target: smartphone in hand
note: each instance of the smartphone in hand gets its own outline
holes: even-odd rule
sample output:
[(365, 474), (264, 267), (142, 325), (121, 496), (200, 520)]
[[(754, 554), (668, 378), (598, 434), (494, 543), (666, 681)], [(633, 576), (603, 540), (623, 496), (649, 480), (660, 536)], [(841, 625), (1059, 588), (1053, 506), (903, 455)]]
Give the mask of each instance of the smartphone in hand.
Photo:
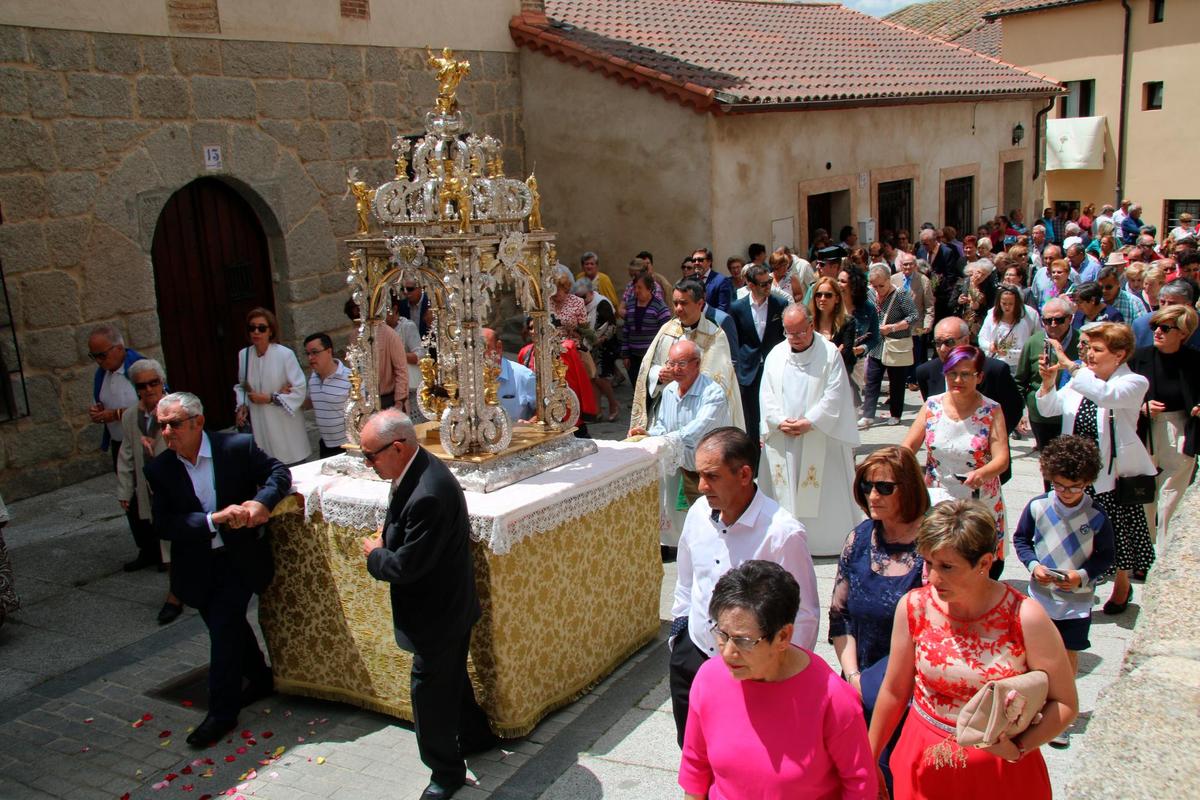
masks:
[(1056, 581), (1066, 581), (1068, 578), (1068, 574), (1062, 571), (1042, 566)]

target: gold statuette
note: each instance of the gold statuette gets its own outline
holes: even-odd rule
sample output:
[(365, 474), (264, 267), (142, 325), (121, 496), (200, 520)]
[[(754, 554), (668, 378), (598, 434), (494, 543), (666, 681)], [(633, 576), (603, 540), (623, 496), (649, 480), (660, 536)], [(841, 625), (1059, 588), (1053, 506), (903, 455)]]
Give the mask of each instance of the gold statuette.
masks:
[(357, 225), (357, 234), (367, 234), (369, 230), (369, 219), (371, 208), (375, 195), (375, 190), (370, 188), (364, 181), (347, 179), (349, 189), (356, 199)]
[(438, 83), (438, 96), (436, 102), (437, 110), (443, 114), (451, 114), (457, 109), (456, 90), (458, 85), (461, 81), (470, 71), (470, 65), (468, 61), (458, 61), (454, 59), (452, 50), (448, 47), (443, 48), (440, 56), (435, 56), (427, 46), (427, 64), (435, 70), (435, 76)]
[(531, 210), (528, 219), (528, 226), (530, 231), (539, 231), (544, 230), (542, 220), (540, 206), (540, 195), (538, 189), (537, 180), (535, 174), (531, 173), (525, 182), (530, 191), (532, 198)]

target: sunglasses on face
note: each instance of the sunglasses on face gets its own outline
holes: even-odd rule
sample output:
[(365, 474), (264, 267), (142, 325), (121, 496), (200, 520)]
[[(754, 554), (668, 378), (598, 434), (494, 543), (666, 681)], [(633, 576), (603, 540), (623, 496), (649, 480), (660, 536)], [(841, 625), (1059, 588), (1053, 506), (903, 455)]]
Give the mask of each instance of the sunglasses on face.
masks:
[(1042, 320), (1044, 325), (1054, 325), (1054, 326), (1065, 323), (1070, 318), (1066, 316), (1056, 316), (1054, 317), (1043, 317)]
[(1180, 329), (1178, 327), (1163, 323), (1153, 325), (1153, 330), (1156, 332), (1160, 332), (1166, 334)]
[(94, 360), (101, 360), (105, 358), (107, 354), (113, 350), (118, 345), (111, 345), (102, 351), (96, 352), (89, 352), (89, 357)]
[(859, 480), (859, 488), (864, 497), (869, 495), (873, 488), (880, 496), (889, 496), (893, 494), (896, 489), (898, 484), (893, 481), (879, 481)]
[(835, 297), (835, 293), (824, 291), (819, 292), (814, 292), (814, 298), (819, 299), (831, 299)]
[(162, 385), (161, 379), (153, 379), (153, 380), (142, 382), (136, 382), (133, 384), (137, 392), (139, 392)]
[(757, 287), (765, 289), (771, 287), (773, 282), (769, 279), (762, 281), (756, 281), (754, 282)]
[(249, 324), (247, 327), (248, 332), (255, 333), (266, 333), (270, 331), (270, 326), (266, 324)]
[(958, 338), (944, 338), (946, 339), (934, 340), (935, 348), (952, 347), (958, 344)]
[(366, 461), (373, 464), (379, 456), (394, 445), (394, 444), (404, 442), (404, 439), (397, 439), (391, 441), (377, 449), (373, 451), (363, 451), (363, 456)]

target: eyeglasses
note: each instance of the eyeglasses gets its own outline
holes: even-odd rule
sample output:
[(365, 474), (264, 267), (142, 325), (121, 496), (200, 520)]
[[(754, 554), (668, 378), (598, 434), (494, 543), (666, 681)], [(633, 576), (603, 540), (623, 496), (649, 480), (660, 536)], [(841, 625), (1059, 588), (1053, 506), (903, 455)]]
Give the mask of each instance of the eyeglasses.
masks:
[(247, 327), (248, 332), (255, 333), (253, 332), (266, 333), (270, 331), (270, 326), (266, 324), (249, 324)]
[(374, 451), (363, 451), (363, 456), (366, 461), (370, 463), (374, 463), (378, 456), (387, 450), (392, 447), (392, 445), (406, 441), (405, 439), (397, 439), (391, 441)]
[(773, 285), (773, 281), (769, 279), (762, 281), (755, 281), (754, 285), (760, 288), (767, 289)]
[(1052, 486), (1057, 495), (1073, 495), (1083, 493), (1086, 489), (1086, 485), (1070, 486), (1057, 482), (1052, 482)]
[(155, 387), (160, 386), (162, 383), (161, 379), (155, 379), (144, 382), (134, 382), (134, 389), (139, 392)]
[(1044, 325), (1059, 325), (1064, 323), (1071, 318), (1067, 316), (1057, 316), (1053, 317), (1042, 317), (1042, 321)]
[(889, 496), (893, 494), (898, 486), (897, 482), (891, 481), (879, 481), (859, 480), (859, 486), (860, 492), (865, 496), (869, 495), (873, 489), (882, 496)]
[(114, 344), (102, 351), (98, 352), (89, 352), (89, 357), (98, 361), (104, 359), (108, 353), (118, 346)]
[(313, 350), (306, 349), (305, 352), (308, 357), (315, 357), (321, 353), (331, 348), (321, 348)]
[(935, 348), (952, 347), (958, 344), (958, 338), (945, 338), (940, 340), (934, 339)]
[(945, 373), (946, 382), (965, 382), (978, 376), (976, 372), (972, 371), (968, 372), (964, 372), (954, 371), (956, 372)]
[(159, 419), (158, 422), (160, 428), (164, 430), (171, 428), (180, 428), (186, 422), (196, 417), (198, 415), (189, 415), (183, 418), (167, 419)]
[(732, 642), (737, 650), (744, 652), (752, 649), (760, 642), (768, 638), (766, 635), (753, 639), (746, 637), (731, 637), (714, 624), (710, 629), (717, 642), (718, 646), (723, 648), (727, 643)]
[(404, 289), (405, 292), (408, 293), (419, 291), (419, 286), (405, 286)]
[(686, 367), (689, 364), (699, 359), (694, 357), (683, 360), (668, 360), (664, 365), (673, 369), (678, 369)]
[(1152, 326), (1155, 332), (1169, 333), (1180, 329), (1178, 327), (1163, 323), (1159, 323)]
[(814, 292), (814, 298), (819, 299), (831, 299), (835, 297), (835, 294), (832, 292)]

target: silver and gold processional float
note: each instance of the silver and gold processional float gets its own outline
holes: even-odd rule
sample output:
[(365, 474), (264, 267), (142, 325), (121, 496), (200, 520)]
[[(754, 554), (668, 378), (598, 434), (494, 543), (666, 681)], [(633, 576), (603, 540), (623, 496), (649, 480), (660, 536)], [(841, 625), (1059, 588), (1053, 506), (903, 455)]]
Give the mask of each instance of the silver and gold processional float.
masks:
[[(455, 89), (471, 68), (446, 48), (439, 54), (428, 52), (428, 65), (437, 72), (438, 93), (435, 108), (425, 115), (425, 135), (414, 143), (399, 134), (394, 141), (395, 175), (374, 189), (352, 172), (347, 182), (356, 202), (358, 232), (346, 240), (350, 252), (348, 282), (361, 317), (357, 340), (348, 351), (352, 390), (345, 409), (350, 455), (334, 457), (324, 468), (363, 476), (370, 472), (357, 454), (360, 432), (367, 418), (380, 407), (375, 364), (375, 323), (385, 319), (399, 282), (419, 283), (428, 299), (433, 319), (424, 343), (431, 354), (418, 362), (423, 379), (418, 395), (419, 410), (431, 421), (417, 426), (422, 445), (447, 462), (465, 490), (489, 492), (597, 451), (594, 442), (572, 436), (579, 414), (579, 399), (566, 383), (561, 338), (547, 308), (557, 262), (554, 233), (543, 230), (536, 179), (532, 174), (525, 181), (505, 176), (499, 139), (470, 132), (467, 116), (458, 107)], [(498, 402), (499, 359), (485, 350), (483, 335), (496, 292), (510, 286), (519, 305), (533, 321), (537, 383), (537, 423), (513, 425)]]

